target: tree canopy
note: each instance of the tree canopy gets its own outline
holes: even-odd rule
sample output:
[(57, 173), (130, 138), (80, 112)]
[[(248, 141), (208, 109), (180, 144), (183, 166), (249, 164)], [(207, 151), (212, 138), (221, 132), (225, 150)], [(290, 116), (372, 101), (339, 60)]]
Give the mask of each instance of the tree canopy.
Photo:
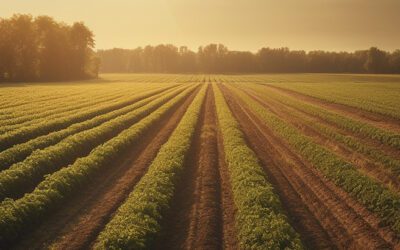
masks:
[(253, 53), (244, 51), (231, 51), (225, 46), (221, 44), (211, 44), (199, 48), (197, 52), (193, 52), (184, 46), (178, 47), (168, 44), (163, 45), (140, 47), (132, 50), (126, 49), (121, 49), (99, 50), (97, 53), (102, 63), (100, 70), (103, 72), (148, 72), (171, 73), (199, 72), (208, 73), (273, 73), (296, 72), (335, 73), (400, 73), (400, 49), (390, 53), (373, 47), (368, 50), (363, 50), (352, 52), (339, 52), (315, 51), (306, 52), (301, 50), (290, 50), (287, 48), (261, 48), (257, 53)]
[(60, 22), (56, 22), (53, 18), (46, 16), (39, 16), (35, 18), (30, 15), (15, 15), (7, 19), (0, 19), (0, 81), (50, 81), (83, 79), (97, 76), (98, 66), (99, 62), (93, 50), (95, 44), (93, 34), (82, 22), (76, 22), (70, 25)]

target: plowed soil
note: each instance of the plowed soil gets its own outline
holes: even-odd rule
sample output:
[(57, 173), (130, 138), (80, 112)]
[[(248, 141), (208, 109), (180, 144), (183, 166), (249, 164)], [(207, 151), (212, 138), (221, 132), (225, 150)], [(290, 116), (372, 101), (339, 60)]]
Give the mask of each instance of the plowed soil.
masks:
[(400, 132), (400, 124), (396, 119), (376, 113), (373, 113), (368, 111), (342, 104), (330, 102), (294, 91), (276, 86), (262, 84), (268, 88), (273, 89), (279, 92), (296, 98), (296, 99), (323, 107), (353, 118), (357, 119), (363, 122), (368, 123), (374, 126), (380, 127), (384, 129), (391, 130), (396, 132)]
[(113, 166), (96, 176), (89, 187), (76, 196), (69, 199), (59, 211), (53, 215), (48, 217), (47, 220), (28, 235), (25, 235), (24, 239), (14, 246), (15, 249), (41, 249), (49, 247), (57, 249), (87, 249), (91, 245), (105, 225), (110, 219), (115, 211), (127, 197), (135, 185), (146, 172), (147, 168), (156, 155), (161, 146), (166, 142), (181, 118), (197, 92), (196, 90), (183, 102), (179, 103), (173, 111), (165, 115), (164, 119), (148, 130), (137, 145), (125, 154), (121, 156), (122, 161), (118, 162)]
[[(302, 119), (296, 116), (296, 110), (279, 102), (270, 100), (266, 101), (259, 97), (252, 91), (244, 91), (249, 95), (267, 109), (290, 124), (298, 128), (304, 134), (310, 137), (318, 144), (322, 145), (348, 162), (361, 169), (362, 171), (376, 180), (383, 183), (388, 187), (393, 189), (400, 193), (400, 179), (379, 163), (374, 161), (363, 155), (350, 149), (343, 144), (332, 140), (319, 132)], [(324, 122), (319, 122), (320, 124), (324, 124)]]
[(306, 245), (312, 249), (328, 248), (363, 249), (379, 249), (392, 248), (398, 244), (398, 237), (387, 228), (381, 227), (378, 218), (353, 199), (345, 192), (321, 175), (313, 166), (294, 151), (283, 138), (279, 137), (236, 97), (223, 86), (223, 91), (230, 107), (242, 127), (250, 145), (258, 155), (281, 198), (294, 226), (301, 235)]
[(212, 88), (209, 86), (201, 117), (197, 129), (190, 152), (185, 161), (185, 169), (177, 186), (171, 209), (166, 215), (163, 224), (163, 230), (155, 245), (155, 249), (222, 249), (224, 246), (232, 249), (235, 242), (235, 234), (234, 236), (232, 209), (233, 203), (230, 196), (226, 195), (229, 181), (221, 168), (225, 168), (223, 156), (218, 146), (218, 133), (216, 119), (214, 98)]

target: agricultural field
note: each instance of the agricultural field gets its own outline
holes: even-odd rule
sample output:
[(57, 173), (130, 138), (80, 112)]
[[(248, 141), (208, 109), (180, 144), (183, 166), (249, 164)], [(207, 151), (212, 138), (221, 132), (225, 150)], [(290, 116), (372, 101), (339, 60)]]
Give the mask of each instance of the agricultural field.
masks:
[(0, 84), (0, 249), (335, 249), (400, 249), (400, 76), (388, 75), (284, 74), (262, 75), (103, 74), (99, 79), (77, 82), (9, 84)]

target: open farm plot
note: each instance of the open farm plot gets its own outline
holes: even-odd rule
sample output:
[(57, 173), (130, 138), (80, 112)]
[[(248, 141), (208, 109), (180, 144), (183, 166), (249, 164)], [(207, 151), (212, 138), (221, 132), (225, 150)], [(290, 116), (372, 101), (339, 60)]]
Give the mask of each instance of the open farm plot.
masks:
[(286, 249), (400, 249), (400, 77), (394, 76), (301, 74), (275, 75), (184, 75), (150, 74), (108, 74), (95, 81), (60, 83), (28, 83), (23, 86), (5, 85), (0, 88), (0, 249)]

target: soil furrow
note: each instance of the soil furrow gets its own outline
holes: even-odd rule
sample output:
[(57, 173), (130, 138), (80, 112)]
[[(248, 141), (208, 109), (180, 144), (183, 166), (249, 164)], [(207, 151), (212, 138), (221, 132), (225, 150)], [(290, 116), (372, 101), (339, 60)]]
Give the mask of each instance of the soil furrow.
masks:
[(220, 177), (218, 169), (218, 161), (219, 157), (218, 150), (217, 131), (214, 96), (212, 88), (209, 86), (204, 111), (205, 112), (200, 138), (200, 154), (196, 162), (199, 166), (199, 170), (196, 185), (198, 201), (192, 209), (191, 216), (195, 220), (192, 220), (189, 228), (189, 236), (186, 242), (187, 249), (220, 249), (222, 245), (221, 242), (222, 237), (221, 200), (221, 196)]
[(152, 160), (156, 155), (161, 146), (166, 142), (178, 123), (197, 92), (196, 91), (179, 104), (177, 108), (164, 116), (164, 120), (159, 122), (149, 129), (137, 145), (121, 156), (121, 160), (116, 162), (113, 166), (94, 177), (91, 184), (79, 194), (69, 199), (63, 208), (56, 213), (49, 216), (47, 220), (14, 247), (17, 249), (41, 249), (45, 248), (66, 249), (85, 249), (89, 248), (105, 225), (119, 206), (124, 201), (136, 184), (145, 173)]
[(279, 92), (280, 93), (294, 97), (299, 100), (303, 101), (323, 107), (329, 110), (332, 110), (343, 115), (347, 116), (380, 128), (396, 132), (400, 132), (400, 125), (399, 120), (385, 115), (371, 112), (354, 107), (342, 104), (327, 101), (314, 97), (310, 96), (291, 90), (283, 88), (276, 86), (261, 84), (268, 88)]
[[(306, 206), (308, 209), (319, 222), (329, 236), (329, 241), (334, 243), (338, 248), (362, 248), (364, 247), (378, 249), (392, 247), (398, 243), (396, 235), (386, 228), (379, 227), (379, 220), (362, 206), (353, 200), (349, 195), (329, 181), (324, 178), (319, 172), (292, 150), (281, 138), (277, 136), (244, 105), (238, 102), (227, 89), (223, 88), (229, 104), (244, 130), (252, 147), (254, 148), (264, 164), (267, 172), (275, 181), (275, 185), (277, 189), (283, 197), (283, 203), (289, 208), (288, 210), (295, 223), (301, 226), (297, 228), (303, 235), (303, 239), (310, 237), (307, 232), (303, 232), (299, 229), (314, 220), (310, 218), (305, 222), (300, 214), (300, 217), (292, 207), (302, 205)], [(303, 202), (299, 203), (289, 199), (290, 197), (285, 196), (285, 192), (296, 192)], [(288, 182), (281, 181), (282, 179), (278, 174), (284, 175)], [(318, 234), (315, 230), (311, 232)], [(315, 224), (313, 228), (318, 228)], [(323, 239), (323, 234), (319, 236)]]
[[(340, 134), (351, 137), (370, 147), (373, 147), (383, 152), (389, 156), (395, 159), (400, 160), (400, 154), (398, 150), (390, 146), (382, 144), (381, 142), (374, 140), (363, 135), (340, 127), (336, 124), (332, 122), (325, 120), (322, 118), (306, 111), (301, 108), (294, 106), (289, 106), (293, 109), (309, 118), (314, 119), (316, 122), (324, 125)], [(251, 92), (255, 92), (254, 90), (250, 90)], [(273, 99), (275, 100), (279, 102), (279, 100)], [(284, 104), (288, 107), (289, 105)]]
[(306, 135), (311, 137), (315, 143), (322, 145), (331, 151), (334, 152), (341, 157), (355, 166), (361, 169), (362, 171), (376, 180), (383, 183), (388, 187), (397, 191), (395, 192), (400, 192), (400, 180), (391, 173), (384, 169), (384, 167), (379, 163), (377, 163), (368, 159), (363, 155), (348, 148), (344, 145), (338, 142), (333, 141), (313, 128), (303, 120), (293, 115), (296, 111), (292, 108), (276, 101), (269, 100), (268, 102), (248, 91), (244, 91), (255, 100), (274, 114), (296, 127)]
[(219, 167), (219, 173), (221, 180), (221, 201), (222, 209), (221, 213), (222, 221), (222, 249), (239, 250), (239, 244), (237, 235), (237, 231), (235, 227), (236, 206), (235, 206), (233, 198), (232, 187), (230, 181), (230, 176), (229, 172), (228, 167), (225, 161), (225, 155), (223, 145), (223, 139), (222, 135), (220, 131), (218, 131), (218, 149), (219, 157), (218, 161)]
[(190, 151), (185, 160), (185, 168), (179, 182), (176, 186), (175, 193), (170, 209), (166, 214), (162, 223), (163, 229), (158, 238), (154, 246), (155, 249), (221, 249), (222, 239), (222, 227), (220, 200), (220, 179), (218, 169), (218, 155), (216, 131), (214, 100), (211, 86), (209, 87), (198, 126), (195, 133)]

